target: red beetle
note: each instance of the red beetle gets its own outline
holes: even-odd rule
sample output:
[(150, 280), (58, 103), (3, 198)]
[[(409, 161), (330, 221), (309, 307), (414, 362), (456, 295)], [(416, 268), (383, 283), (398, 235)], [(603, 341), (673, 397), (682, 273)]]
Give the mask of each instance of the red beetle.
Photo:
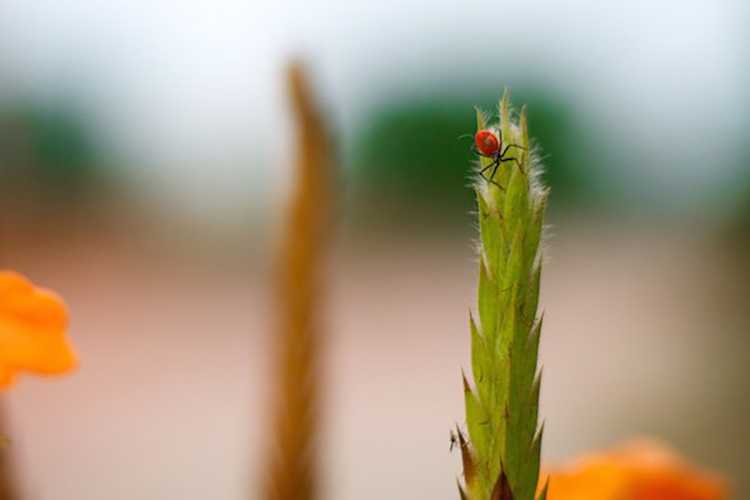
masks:
[[(509, 149), (515, 147), (526, 151), (526, 147), (514, 144), (508, 145), (503, 148), (502, 139), (493, 130), (487, 129), (483, 129), (476, 132), (474, 140), (478, 155), (492, 159), (492, 163), (480, 170), (480, 175), (489, 182), (494, 184), (503, 189), (501, 185), (493, 181), (501, 162), (515, 161), (519, 168), (523, 170), (522, 163), (516, 158), (508, 158), (506, 155)], [(484, 173), (491, 169), (493, 169), (488, 178)]]
[(482, 155), (490, 157), (496, 155), (500, 149), (502, 143), (500, 138), (491, 130), (483, 129), (485, 130), (479, 130), (475, 135), (475, 144), (477, 149)]

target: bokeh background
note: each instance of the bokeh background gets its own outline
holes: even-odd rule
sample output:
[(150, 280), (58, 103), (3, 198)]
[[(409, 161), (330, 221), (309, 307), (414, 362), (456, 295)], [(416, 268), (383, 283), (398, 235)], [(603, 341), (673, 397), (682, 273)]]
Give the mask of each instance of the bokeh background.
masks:
[(268, 429), (272, 319), (272, 266), (292, 177), (290, 163), (294, 145), (282, 69), (293, 55), (307, 59), (343, 159), (337, 189), (337, 234), (329, 260), (325, 323), (328, 332), (324, 447), (324, 490), (328, 499), (454, 498), (459, 457), (448, 452), (448, 430), (463, 414), (459, 367), (468, 365), (467, 309), (473, 305), (476, 273), (468, 173), (475, 104), (492, 112), (504, 86), (512, 88), (514, 102), (530, 106), (530, 130), (547, 156), (545, 179), (553, 188), (543, 292), (545, 460), (551, 463), (643, 434), (663, 439), (697, 463), (728, 475), (739, 498), (750, 497), (747, 365), (750, 360), (750, 136), (750, 64), (747, 3), (738, 1), (571, 2), (303, 2), (231, 1), (28, 2), (7, 0), (0, 4), (0, 262), (64, 294), (72, 311), (72, 336), (83, 362), (78, 374), (52, 383), (26, 378), (5, 398), (15, 464), (26, 498), (45, 500), (256, 498)]

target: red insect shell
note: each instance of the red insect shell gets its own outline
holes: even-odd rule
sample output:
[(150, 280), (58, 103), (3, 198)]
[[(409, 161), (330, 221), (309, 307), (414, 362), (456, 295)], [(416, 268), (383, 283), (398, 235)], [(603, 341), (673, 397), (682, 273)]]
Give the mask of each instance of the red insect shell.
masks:
[(490, 130), (485, 129), (483, 130), (479, 130), (475, 135), (475, 144), (478, 150), (483, 154), (489, 156), (496, 155), (500, 149), (501, 142), (497, 135)]

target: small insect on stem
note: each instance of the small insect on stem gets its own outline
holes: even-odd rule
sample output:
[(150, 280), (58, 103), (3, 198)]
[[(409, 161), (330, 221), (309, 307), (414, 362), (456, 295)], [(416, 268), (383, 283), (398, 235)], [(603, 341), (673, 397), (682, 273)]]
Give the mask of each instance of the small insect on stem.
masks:
[(451, 453), (452, 452), (454, 448), (458, 446), (458, 437), (456, 433), (452, 430), (450, 432), (450, 442), (449, 453)]
[[(474, 145), (479, 156), (489, 158), (493, 161), (491, 164), (481, 169), (480, 174), (486, 181), (495, 185), (501, 189), (505, 188), (493, 180), (501, 163), (512, 161), (516, 163), (521, 171), (525, 173), (521, 162), (518, 158), (512, 157), (508, 157), (508, 151), (512, 148), (517, 148), (526, 151), (528, 148), (515, 144), (511, 144), (504, 147), (501, 138), (493, 130), (483, 129), (478, 131), (475, 135)], [(489, 175), (485, 174), (488, 170), (492, 170)]]

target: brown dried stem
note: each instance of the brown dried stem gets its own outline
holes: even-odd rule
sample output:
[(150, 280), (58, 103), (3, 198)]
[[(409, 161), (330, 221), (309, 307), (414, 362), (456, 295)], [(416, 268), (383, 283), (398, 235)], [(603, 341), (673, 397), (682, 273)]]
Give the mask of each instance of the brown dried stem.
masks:
[(297, 146), (295, 165), (295, 179), (288, 220), (278, 265), (277, 313), (278, 317), (276, 375), (274, 381), (276, 398), (273, 416), (273, 435), (275, 442), (268, 455), (268, 481), (264, 497), (268, 500), (314, 500), (318, 493), (318, 444), (320, 392), (319, 360), (322, 341), (317, 314), (320, 296), (322, 259), (327, 246), (330, 226), (330, 187), (333, 169), (331, 145), (321, 116), (316, 106), (303, 67), (294, 62), (288, 69), (289, 92), (296, 120)]

